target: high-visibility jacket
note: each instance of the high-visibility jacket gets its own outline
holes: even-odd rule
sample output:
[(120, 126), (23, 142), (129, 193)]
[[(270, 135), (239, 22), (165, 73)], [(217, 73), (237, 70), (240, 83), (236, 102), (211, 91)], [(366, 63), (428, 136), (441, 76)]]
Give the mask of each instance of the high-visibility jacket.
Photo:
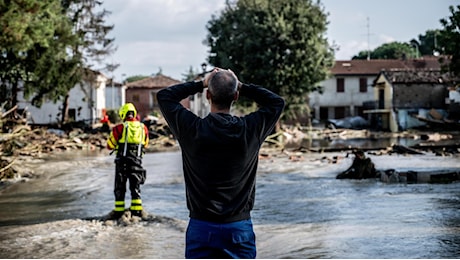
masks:
[(117, 150), (117, 157), (141, 157), (143, 153), (143, 148), (147, 147), (149, 141), (148, 134), (148, 130), (146, 126), (142, 123), (138, 121), (133, 120), (131, 121), (127, 121), (114, 127), (107, 141), (107, 148), (111, 150)]

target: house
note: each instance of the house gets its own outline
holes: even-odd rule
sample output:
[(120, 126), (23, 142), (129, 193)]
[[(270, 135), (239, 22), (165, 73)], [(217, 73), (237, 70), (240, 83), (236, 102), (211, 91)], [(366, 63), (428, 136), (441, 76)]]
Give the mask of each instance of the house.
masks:
[[(155, 112), (160, 113), (158, 102), (156, 96), (157, 92), (164, 88), (180, 83), (182, 82), (161, 74), (154, 75), (156, 76), (146, 78), (126, 84), (126, 101), (134, 104), (137, 110), (138, 114), (141, 119)], [(190, 108), (190, 103), (189, 99), (185, 99), (181, 102), (185, 107)]]
[(314, 92), (309, 95), (309, 103), (312, 110), (314, 118), (321, 121), (325, 121), (329, 119), (338, 119), (353, 116), (360, 116), (369, 119), (369, 114), (364, 113), (364, 111), (375, 108), (376, 104), (373, 82), (382, 70), (389, 71), (393, 69), (431, 69), (440, 70), (440, 65), (437, 57), (429, 56), (418, 59), (396, 60), (337, 60), (331, 70), (331, 77), (320, 83), (321, 92)]
[(445, 83), (449, 81), (446, 75), (442, 73), (440, 69), (433, 69), (414, 68), (410, 69), (400, 69), (382, 70), (373, 82), (375, 88), (374, 97), (377, 105), (374, 109), (364, 112), (372, 115), (371, 119), (374, 125), (383, 130), (388, 130), (392, 132), (402, 131), (410, 128), (423, 126), (427, 124), (419, 119), (431, 119), (441, 120), (448, 117), (449, 91)]
[[(106, 105), (105, 94), (106, 84), (108, 80), (106, 76), (99, 72), (89, 70), (90, 74), (84, 78), (82, 83), (75, 86), (69, 91), (68, 112), (69, 120), (76, 122), (81, 121), (90, 124), (98, 122), (102, 116), (102, 112)], [(29, 124), (37, 125), (58, 124), (61, 120), (61, 116), (63, 103), (63, 99), (56, 103), (44, 102), (40, 108), (38, 108), (32, 105), (30, 100), (25, 98), (22, 91), (19, 91), (18, 96), (18, 111), (27, 111), (27, 120)]]
[(105, 103), (106, 109), (109, 109), (117, 111), (125, 102), (126, 87), (124, 84), (117, 82), (113, 81), (113, 78), (107, 82), (106, 87), (105, 95), (106, 105)]

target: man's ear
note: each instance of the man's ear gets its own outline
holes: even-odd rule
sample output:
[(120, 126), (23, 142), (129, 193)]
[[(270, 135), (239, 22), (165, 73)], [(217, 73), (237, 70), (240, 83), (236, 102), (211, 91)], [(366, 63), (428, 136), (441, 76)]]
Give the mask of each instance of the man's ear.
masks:
[(234, 96), (233, 100), (236, 101), (238, 100), (239, 96), (239, 91), (236, 91), (234, 95)]
[(207, 89), (206, 92), (206, 97), (209, 101), (211, 99), (211, 95), (209, 91)]

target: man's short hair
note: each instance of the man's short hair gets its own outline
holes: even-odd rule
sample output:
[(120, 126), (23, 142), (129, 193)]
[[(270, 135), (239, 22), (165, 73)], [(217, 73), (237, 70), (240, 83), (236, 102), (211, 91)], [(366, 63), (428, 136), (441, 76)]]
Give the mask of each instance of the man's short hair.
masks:
[(234, 74), (227, 70), (219, 71), (210, 78), (208, 85), (208, 90), (210, 93), (213, 104), (214, 104), (220, 109), (230, 108), (231, 105), (234, 100), (235, 94), (237, 91), (238, 81)]

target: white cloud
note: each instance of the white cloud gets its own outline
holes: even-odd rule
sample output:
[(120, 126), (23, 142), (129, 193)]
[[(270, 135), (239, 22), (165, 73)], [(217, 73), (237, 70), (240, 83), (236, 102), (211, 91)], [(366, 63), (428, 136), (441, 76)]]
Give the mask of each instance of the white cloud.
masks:
[(376, 45), (380, 46), (381, 44), (393, 42), (398, 41), (395, 38), (395, 37), (389, 35), (383, 34), (379, 34), (378, 37), (378, 44)]
[(207, 47), (201, 43), (205, 38), (207, 33), (205, 27), (212, 14), (217, 14), (224, 6), (225, 0), (216, 1), (158, 0), (112, 0), (104, 2), (104, 7), (112, 12), (107, 23), (116, 25), (111, 35), (116, 38), (117, 51), (113, 58), (113, 63), (121, 63), (114, 75), (120, 80), (123, 73), (128, 77), (135, 75), (149, 75), (157, 72), (161, 68), (163, 74), (167, 75), (180, 80), (182, 76), (190, 67), (199, 68), (201, 63), (205, 61), (207, 54)]
[[(207, 34), (205, 26), (213, 14), (218, 15), (225, 5), (225, 0), (104, 0), (104, 8), (112, 12), (108, 20), (108, 24), (114, 24), (115, 28), (111, 36), (116, 38), (117, 52), (110, 59), (121, 65), (115, 73), (118, 80), (123, 73), (127, 76), (138, 75), (147, 75), (158, 72), (160, 66), (164, 74), (180, 80), (182, 76), (190, 67), (201, 70), (200, 64), (207, 58), (208, 47), (202, 44)], [(371, 50), (385, 43), (395, 41), (406, 42), (429, 29), (439, 28), (439, 19), (449, 15), (448, 6), (459, 0), (413, 0), (409, 1), (391, 0), (380, 2), (364, 0), (322, 0), (326, 12), (330, 12), (327, 36), (331, 44), (334, 42), (341, 47), (336, 53), (336, 59), (349, 59), (360, 52), (368, 49), (368, 38), (367, 17), (370, 19), (369, 45)], [(419, 7), (415, 12), (414, 5)]]

